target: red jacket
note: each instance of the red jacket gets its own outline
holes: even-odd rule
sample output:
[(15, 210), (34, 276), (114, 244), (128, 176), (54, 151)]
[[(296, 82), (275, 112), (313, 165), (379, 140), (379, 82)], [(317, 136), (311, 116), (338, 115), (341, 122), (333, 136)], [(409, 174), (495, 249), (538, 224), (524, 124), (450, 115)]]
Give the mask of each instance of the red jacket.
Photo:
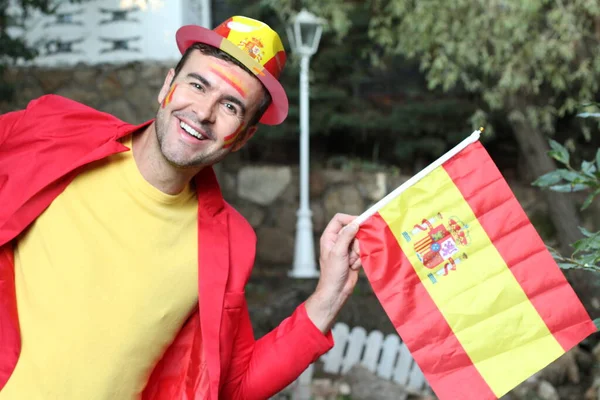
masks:
[[(305, 368), (333, 345), (331, 334), (324, 335), (310, 322), (303, 304), (275, 329), (258, 341), (254, 339), (244, 292), (244, 288), (253, 267), (256, 237), (251, 227), (243, 217), (224, 201), (212, 168), (205, 168), (195, 178), (198, 196), (198, 228), (199, 308), (184, 325), (172, 344), (155, 367), (143, 394), (143, 399), (195, 399), (199, 380), (199, 358), (203, 349), (210, 380), (210, 399), (265, 399), (279, 391), (296, 378)], [(25, 110), (0, 115), (0, 389), (5, 385), (16, 365), (20, 352), (20, 335), (15, 293), (13, 241), (64, 190), (85, 164), (129, 149), (116, 140), (149, 123), (136, 127), (70, 100), (52, 94), (32, 101)]]

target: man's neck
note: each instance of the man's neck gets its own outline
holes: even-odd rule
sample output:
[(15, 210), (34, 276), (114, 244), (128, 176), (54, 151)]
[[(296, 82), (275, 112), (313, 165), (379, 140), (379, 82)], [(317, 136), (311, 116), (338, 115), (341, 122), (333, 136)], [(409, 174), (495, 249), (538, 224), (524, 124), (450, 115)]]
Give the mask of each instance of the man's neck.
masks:
[(164, 157), (161, 152), (155, 130), (155, 124), (154, 122), (139, 133), (134, 133), (132, 139), (132, 149), (134, 158), (138, 169), (146, 181), (158, 189), (167, 194), (174, 195), (180, 193), (185, 189), (192, 179), (199, 171), (199, 169), (184, 169), (178, 168), (170, 164)]

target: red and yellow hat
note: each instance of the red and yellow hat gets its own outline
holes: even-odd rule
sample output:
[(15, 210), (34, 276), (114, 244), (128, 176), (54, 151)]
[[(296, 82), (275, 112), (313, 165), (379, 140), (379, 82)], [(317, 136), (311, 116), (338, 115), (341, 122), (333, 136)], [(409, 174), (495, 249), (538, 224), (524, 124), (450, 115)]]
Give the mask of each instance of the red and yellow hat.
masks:
[(212, 30), (196, 25), (189, 25), (181, 27), (176, 34), (176, 39), (179, 50), (182, 54), (193, 44), (197, 42), (208, 44), (227, 53), (242, 63), (261, 81), (272, 97), (272, 101), (259, 122), (269, 125), (277, 125), (284, 121), (288, 113), (288, 100), (284, 89), (278, 81), (286, 62), (286, 54), (281, 40), (278, 34), (263, 22), (243, 16), (235, 16), (228, 19)]

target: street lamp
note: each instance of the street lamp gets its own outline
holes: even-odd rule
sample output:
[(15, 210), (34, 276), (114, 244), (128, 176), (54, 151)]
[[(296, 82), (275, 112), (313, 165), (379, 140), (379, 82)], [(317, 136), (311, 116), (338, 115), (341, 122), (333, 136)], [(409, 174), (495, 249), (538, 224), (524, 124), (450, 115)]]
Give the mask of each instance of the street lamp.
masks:
[(300, 203), (297, 216), (295, 251), (293, 268), (289, 275), (295, 278), (312, 278), (320, 276), (315, 261), (313, 233), (311, 217), (312, 213), (309, 206), (309, 77), (309, 65), (310, 57), (315, 54), (318, 47), (322, 31), (323, 20), (304, 9), (296, 15), (292, 22), (292, 26), (287, 27), (287, 33), (293, 52), (298, 54), (301, 58), (300, 71)]

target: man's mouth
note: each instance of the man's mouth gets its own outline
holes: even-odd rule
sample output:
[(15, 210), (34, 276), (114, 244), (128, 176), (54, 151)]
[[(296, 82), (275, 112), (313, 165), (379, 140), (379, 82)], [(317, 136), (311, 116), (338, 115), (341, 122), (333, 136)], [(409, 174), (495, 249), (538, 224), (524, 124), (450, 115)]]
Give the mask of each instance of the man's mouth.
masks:
[(180, 127), (189, 134), (199, 140), (203, 140), (206, 139), (205, 137), (193, 128), (184, 122), (180, 120)]

